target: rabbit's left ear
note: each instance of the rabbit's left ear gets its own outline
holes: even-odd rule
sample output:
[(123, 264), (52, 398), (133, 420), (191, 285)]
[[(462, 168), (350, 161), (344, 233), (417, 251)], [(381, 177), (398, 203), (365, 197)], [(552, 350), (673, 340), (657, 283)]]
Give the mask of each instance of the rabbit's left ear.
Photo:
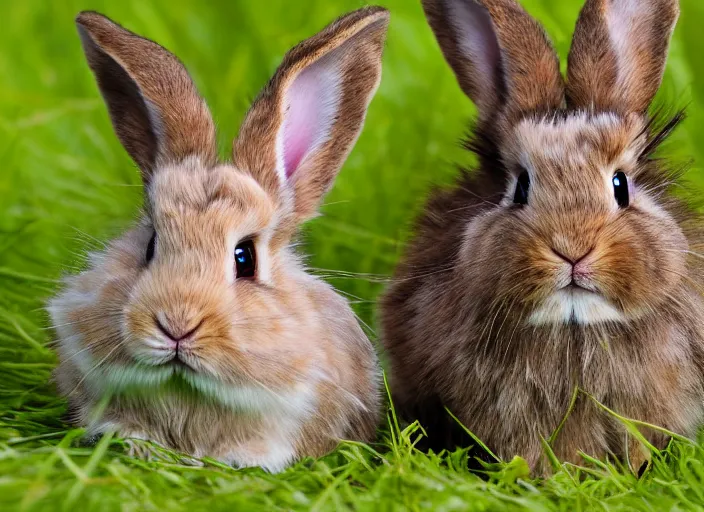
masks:
[(644, 113), (652, 101), (662, 81), (669, 44), (679, 13), (678, 0), (587, 0), (578, 20), (569, 56), (567, 94), (568, 105), (575, 108), (609, 110)]
[(380, 82), (382, 53), (389, 17), (388, 11), (379, 7), (367, 7), (342, 17), (313, 37), (301, 43), (289, 51), (273, 77), (254, 102), (243, 123), (233, 148), (233, 159), (236, 167), (251, 174), (273, 196), (290, 205), (299, 222), (314, 215), (322, 197), (332, 185), (334, 179), (361, 132), (368, 105)]

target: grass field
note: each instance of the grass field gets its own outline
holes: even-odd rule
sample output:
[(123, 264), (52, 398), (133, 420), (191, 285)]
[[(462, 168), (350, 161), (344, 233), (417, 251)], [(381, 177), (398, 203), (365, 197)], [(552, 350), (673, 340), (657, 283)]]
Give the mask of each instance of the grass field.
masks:
[[(704, 448), (696, 443), (676, 442), (641, 479), (614, 467), (592, 462), (588, 470), (563, 465), (549, 481), (531, 480), (521, 459), (490, 466), (483, 477), (467, 472), (465, 452), (435, 456), (418, 452), (412, 445), (420, 431), (397, 426), (392, 414), (374, 446), (347, 444), (325, 459), (303, 462), (277, 476), (257, 470), (236, 471), (211, 462), (201, 467), (181, 466), (167, 452), (160, 462), (129, 459), (120, 440), (106, 436), (96, 447), (82, 447), (78, 441), (81, 431), (68, 429), (60, 419), (66, 407), (48, 381), (56, 359), (47, 345), (52, 339), (42, 307), (61, 275), (81, 268), (85, 249), (98, 246), (129, 224), (141, 206), (139, 174), (114, 136), (102, 101), (84, 60), (72, 18), (82, 9), (97, 9), (172, 50), (187, 64), (219, 124), (221, 152), (225, 155), (249, 104), (290, 46), (316, 32), (335, 16), (363, 5), (359, 0), (288, 0), (252, 1), (124, 0), (118, 2), (77, 0), (13, 2), (2, 0), (0, 39), (0, 510), (272, 510), (310, 509), (319, 510), (683, 510), (704, 508)], [(312, 266), (353, 299), (359, 316), (374, 329), (374, 302), (384, 282), (366, 275), (389, 275), (408, 234), (407, 226), (422, 204), (430, 185), (451, 182), (456, 165), (473, 161), (457, 144), (474, 109), (460, 92), (427, 27), (418, 0), (386, 0), (392, 16), (381, 88), (372, 104), (363, 135), (328, 198), (321, 217), (310, 223), (302, 238)], [(704, 160), (704, 3), (699, 0), (682, 0), (683, 14), (675, 36), (660, 103), (676, 107), (689, 106), (689, 118), (665, 150), (675, 157), (695, 161), (687, 180), (704, 193), (704, 177), (699, 166)], [(543, 21), (564, 59), (581, 0), (522, 0), (527, 9)]]

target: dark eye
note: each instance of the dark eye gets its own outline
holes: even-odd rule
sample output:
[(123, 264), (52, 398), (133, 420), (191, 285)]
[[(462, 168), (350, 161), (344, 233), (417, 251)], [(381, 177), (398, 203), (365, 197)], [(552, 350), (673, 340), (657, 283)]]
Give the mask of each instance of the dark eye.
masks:
[(242, 242), (235, 247), (236, 278), (251, 278), (255, 276), (256, 266), (256, 254), (253, 240), (248, 240)]
[(528, 196), (530, 184), (530, 180), (528, 172), (525, 169), (519, 174), (516, 186), (513, 202), (516, 204), (526, 205), (528, 201)]
[(148, 243), (145, 256), (146, 261), (147, 265), (153, 259), (155, 250), (156, 238), (156, 232), (154, 232)]
[(625, 173), (621, 171), (617, 171), (614, 175), (612, 179), (614, 190), (614, 195), (619, 207), (624, 208), (629, 207), (629, 190), (628, 181)]

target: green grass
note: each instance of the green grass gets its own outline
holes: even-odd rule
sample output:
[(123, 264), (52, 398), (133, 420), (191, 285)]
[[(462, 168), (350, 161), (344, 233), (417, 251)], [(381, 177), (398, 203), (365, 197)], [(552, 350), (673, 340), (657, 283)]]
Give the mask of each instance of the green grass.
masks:
[[(52, 337), (42, 306), (61, 275), (81, 267), (85, 250), (120, 232), (138, 212), (142, 195), (137, 171), (115, 139), (103, 104), (84, 60), (72, 19), (82, 9), (97, 9), (171, 49), (184, 60), (209, 103), (219, 126), (221, 150), (225, 154), (248, 105), (290, 46), (316, 32), (337, 15), (363, 5), (358, 0), (252, 1), (123, 0), (119, 2), (73, 0), (12, 2), (2, 1), (0, 39), (0, 510), (191, 510), (195, 509), (434, 510), (683, 510), (704, 508), (704, 447), (695, 443), (675, 442), (640, 480), (620, 469), (593, 461), (586, 470), (562, 465), (554, 477), (545, 481), (531, 480), (521, 459), (490, 466), (482, 476), (467, 472), (464, 451), (438, 456), (421, 453), (412, 446), (420, 432), (416, 427), (400, 428), (391, 415), (375, 446), (348, 444), (321, 460), (305, 461), (277, 476), (257, 470), (236, 471), (211, 462), (201, 467), (180, 466), (167, 452), (161, 461), (148, 462), (127, 457), (121, 440), (106, 437), (94, 448), (79, 444), (80, 430), (71, 430), (59, 420), (66, 407), (48, 381), (56, 359), (48, 345)], [(354, 299), (357, 312), (366, 323), (375, 326), (374, 303), (384, 281), (363, 276), (390, 274), (408, 234), (407, 226), (422, 204), (430, 185), (452, 181), (456, 163), (471, 163), (472, 157), (460, 150), (457, 143), (474, 111), (469, 101), (462, 96), (425, 23), (418, 0), (386, 0), (393, 14), (381, 88), (372, 104), (364, 132), (327, 201), (321, 218), (311, 222), (303, 238), (313, 266)], [(690, 118), (669, 143), (668, 151), (679, 158), (704, 162), (704, 65), (702, 59), (704, 4), (699, 0), (682, 0), (683, 15), (674, 42), (660, 103), (689, 107)], [(581, 0), (523, 0), (524, 5), (544, 22), (564, 59)], [(704, 181), (696, 164), (688, 176), (695, 190), (704, 192)], [(328, 271), (354, 272), (352, 278)]]

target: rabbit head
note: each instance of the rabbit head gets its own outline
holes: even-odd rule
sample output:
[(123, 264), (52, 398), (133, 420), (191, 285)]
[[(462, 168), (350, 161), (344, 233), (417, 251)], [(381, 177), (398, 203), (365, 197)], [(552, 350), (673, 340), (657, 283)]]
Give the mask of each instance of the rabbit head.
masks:
[(569, 58), (567, 86), (560, 73), (559, 60), (541, 27), (514, 0), (426, 0), (423, 5), (442, 49), (463, 90), (475, 101), (479, 112), (478, 135), (473, 142), (495, 189), (481, 192), (485, 200), (500, 206), (468, 223), (460, 250), (462, 263), (475, 282), (485, 282), (486, 299), (511, 301), (525, 308), (532, 324), (561, 323), (573, 320), (580, 323), (626, 322), (655, 309), (679, 283), (685, 268), (687, 240), (662, 198), (673, 175), (650, 158), (656, 146), (681, 118), (656, 128), (646, 112), (662, 80), (668, 44), (679, 11), (675, 0), (621, 1), (588, 1), (578, 22)]

